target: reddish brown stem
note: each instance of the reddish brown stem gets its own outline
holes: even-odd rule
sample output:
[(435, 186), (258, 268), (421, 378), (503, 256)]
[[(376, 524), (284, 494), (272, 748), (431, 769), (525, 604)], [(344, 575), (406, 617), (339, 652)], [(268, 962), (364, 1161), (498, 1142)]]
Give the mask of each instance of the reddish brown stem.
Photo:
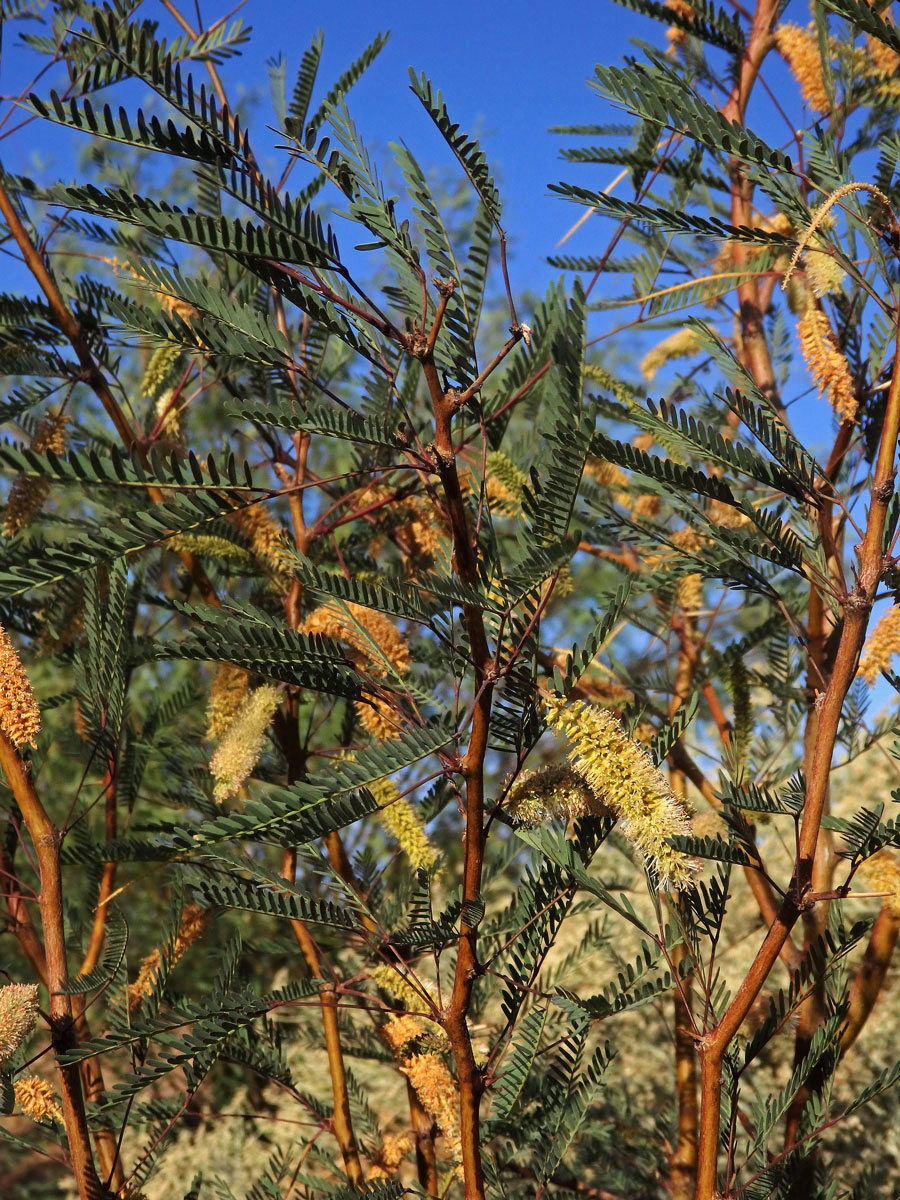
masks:
[[(814, 861), (824, 812), (834, 747), (845, 697), (854, 679), (871, 609), (883, 568), (882, 547), (888, 506), (894, 490), (895, 458), (900, 422), (900, 361), (896, 360), (889, 393), (872, 488), (869, 516), (863, 541), (858, 552), (858, 580), (843, 609), (844, 620), (831, 677), (818, 706), (818, 719), (811, 756), (797, 857), (790, 888), (749, 970), (717, 1026), (700, 1043), (702, 1095), (697, 1200), (711, 1200), (715, 1192), (723, 1058), (728, 1045), (746, 1017), (802, 911), (812, 903), (807, 897), (812, 888)], [(897, 349), (900, 355), (900, 328)]]
[[(40, 899), (52, 1044), (57, 1057), (72, 1050), (77, 1044), (71, 999), (66, 990), (69, 981), (63, 918), (63, 893), (60, 856), (61, 838), (59, 831), (50, 819), (33, 787), (27, 767), (6, 734), (0, 731), (0, 764), (21, 811), (23, 820), (34, 847), (40, 878)], [(80, 1200), (101, 1200), (108, 1194), (101, 1183), (94, 1165), (78, 1066), (58, 1064), (63, 1112), (73, 1173)]]

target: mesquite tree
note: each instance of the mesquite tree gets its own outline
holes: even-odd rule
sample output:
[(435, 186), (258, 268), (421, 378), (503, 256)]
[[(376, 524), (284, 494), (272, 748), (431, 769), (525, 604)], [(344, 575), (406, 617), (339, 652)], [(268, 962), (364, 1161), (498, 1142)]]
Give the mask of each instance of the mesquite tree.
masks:
[[(666, 42), (591, 80), (619, 123), (567, 131), (599, 140), (567, 159), (623, 168), (614, 186), (555, 185), (561, 196), (616, 223), (601, 254), (553, 259), (564, 275), (528, 313), (508, 268), (501, 198), (481, 148), (458, 128), (432, 81), (411, 70), (411, 90), (454, 156), (467, 194), (445, 197), (404, 141), (376, 164), (345, 101), (385, 42), (379, 35), (326, 93), (318, 81), (321, 34), (295, 63), (269, 62), (282, 170), (271, 178), (228, 94), (246, 29), (231, 17), (199, 30), (174, 4), (4, 4), (5, 16), (40, 10), (13, 52), (48, 57), (13, 136), (53, 121), (59, 138), (90, 139), (78, 186), (0, 175), (3, 239), (34, 284), (0, 296), (6, 498), (0, 556), (0, 753), (5, 821), (0, 860), (6, 916), (0, 1010), (1, 1160), (20, 1195), (209, 1197), (552, 1197), (877, 1196), (890, 1165), (840, 1141), (845, 1121), (887, 1125), (899, 1068), (881, 1036), (862, 1067), (852, 1052), (883, 988), (900, 927), (900, 825), (889, 817), (897, 707), (870, 718), (866, 699), (900, 689), (889, 663), (900, 646), (894, 481), (900, 413), (898, 329), (900, 35), (885, 4), (831, 0), (800, 26), (770, 0), (722, 11), (704, 2), (629, 0), (629, 6), (668, 25)], [(152, 112), (133, 105), (134, 84), (153, 95)], [(747, 126), (759, 97), (765, 137)]]

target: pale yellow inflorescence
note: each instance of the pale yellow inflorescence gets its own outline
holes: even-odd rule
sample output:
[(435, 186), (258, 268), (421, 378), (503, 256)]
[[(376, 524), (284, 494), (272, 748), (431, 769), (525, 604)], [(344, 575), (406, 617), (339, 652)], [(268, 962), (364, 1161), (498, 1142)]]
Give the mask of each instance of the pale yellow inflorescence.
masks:
[(522, 824), (534, 827), (558, 816), (567, 820), (589, 814), (604, 815), (610, 811), (602, 807), (585, 779), (575, 770), (566, 764), (555, 764), (522, 771), (511, 785), (506, 799), (509, 814)]
[(790, 22), (779, 25), (775, 31), (775, 45), (785, 59), (800, 88), (805, 101), (813, 111), (824, 115), (831, 111), (831, 103), (826, 90), (818, 39), (814, 24), (804, 28)]
[(216, 741), (225, 733), (234, 720), (249, 691), (249, 676), (245, 669), (229, 663), (221, 663), (218, 667), (210, 688), (207, 712), (207, 735), (210, 740)]
[(696, 865), (686, 855), (668, 845), (668, 838), (689, 833), (688, 813), (645, 750), (626, 734), (619, 721), (608, 710), (583, 702), (570, 702), (552, 695), (543, 699), (548, 724), (567, 738), (570, 746), (570, 761), (598, 798), (619, 816), (619, 827), (647, 864), (655, 870), (662, 886), (680, 887), (690, 883)]
[(33, 746), (41, 725), (40, 711), (30, 683), (7, 632), (0, 625), (0, 728), (17, 748), (27, 743)]
[(894, 655), (900, 652), (900, 606), (892, 605), (882, 616), (867, 640), (863, 649), (858, 672), (869, 686), (873, 686), (881, 671), (888, 668)]
[(147, 397), (154, 398), (164, 389), (174, 367), (184, 351), (180, 344), (173, 341), (162, 344), (155, 349), (149, 359), (141, 381), (141, 393)]
[(277, 687), (265, 685), (251, 692), (242, 703), (233, 721), (223, 736), (210, 761), (210, 771), (215, 778), (214, 797), (220, 803), (236, 795), (245, 784), (262, 754), (266, 743), (266, 733), (280, 701), (281, 693)]
[(857, 401), (855, 385), (846, 359), (839, 347), (838, 342), (826, 314), (810, 301), (796, 325), (802, 354), (820, 396), (825, 394), (833, 409), (842, 420), (852, 421), (856, 417)]
[[(27, 475), (21, 475), (16, 477), (10, 489), (3, 521), (2, 531), (5, 536), (12, 537), (29, 526), (42, 507), (49, 493), (50, 485), (49, 479)], [(41, 454), (51, 451), (60, 457), (65, 451), (65, 429), (69, 418), (61, 413), (48, 413), (42, 418), (31, 440), (30, 449)]]
[(26, 984), (10, 984), (0, 988), (0, 1064), (7, 1062), (29, 1038), (35, 1027), (38, 1010), (38, 989), (36, 985)]
[(33, 1120), (49, 1119), (60, 1124), (64, 1121), (62, 1109), (58, 1103), (52, 1086), (45, 1080), (34, 1074), (18, 1077), (14, 1082), (15, 1102), (20, 1111)]
[[(419, 990), (415, 987), (396, 970), (387, 964), (381, 964), (371, 970), (369, 976), (370, 981), (408, 1009), (417, 1009), (422, 1007), (424, 1000)], [(433, 985), (423, 984), (430, 992)]]
[(881, 850), (864, 862), (859, 869), (858, 874), (864, 881), (868, 889), (875, 892), (888, 893), (883, 900), (883, 906), (891, 916), (900, 919), (900, 865), (895, 856), (886, 850)]
[(437, 853), (415, 811), (409, 801), (399, 796), (396, 786), (390, 779), (385, 778), (377, 781), (371, 788), (372, 794), (379, 805), (379, 819), (384, 828), (392, 835), (406, 855), (413, 869), (432, 870), (437, 858)]
[(813, 295), (818, 298), (840, 290), (846, 277), (846, 273), (836, 258), (828, 252), (823, 242), (814, 241), (807, 249), (805, 255), (805, 270), (808, 286)]

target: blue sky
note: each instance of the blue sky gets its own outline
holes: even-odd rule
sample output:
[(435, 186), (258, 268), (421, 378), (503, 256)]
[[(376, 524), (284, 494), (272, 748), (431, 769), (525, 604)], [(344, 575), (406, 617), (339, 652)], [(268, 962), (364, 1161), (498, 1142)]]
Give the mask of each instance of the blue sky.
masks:
[[(387, 47), (350, 95), (350, 111), (374, 149), (384, 151), (391, 140), (405, 140), (423, 165), (451, 165), (451, 156), (408, 86), (408, 67), (423, 71), (444, 94), (450, 113), (466, 132), (477, 133), (500, 182), (518, 285), (539, 288), (555, 273), (541, 262), (580, 213), (576, 207), (548, 194), (548, 184), (566, 178), (601, 186), (616, 172), (608, 168), (577, 168), (559, 161), (559, 148), (579, 140), (548, 133), (550, 125), (602, 122), (611, 116), (586, 82), (598, 61), (618, 61), (632, 35), (659, 42), (664, 28), (607, 0), (569, 0), (556, 8), (528, 0), (515, 5), (465, 0), (436, 5), (346, 0), (339, 4), (304, 4), (293, 0), (249, 0), (237, 13), (253, 29), (250, 43), (221, 72), (231, 96), (238, 97), (251, 88), (262, 100), (253, 128), (254, 145), (264, 153), (267, 136), (259, 119), (272, 120), (267, 91), (266, 59), (279, 51), (286, 56), (289, 94), (302, 53), (318, 27), (325, 33), (319, 95), (377, 33), (391, 30)], [(61, 177), (72, 173), (72, 152), (79, 137), (38, 121), (0, 145), (5, 167)], [(30, 77), (39, 59), (19, 43), (19, 31), (36, 32), (35, 24), (15, 22), (6, 29), (0, 73), (0, 93), (14, 94)], [(158, 3), (147, 3), (141, 11), (161, 17), (161, 31), (171, 37), (177, 29)], [(226, 8), (206, 0), (199, 5), (202, 18), (211, 24)], [(580, 246), (585, 253), (595, 248), (601, 232), (595, 228)], [(194, 4), (184, 3), (184, 13), (195, 22)], [(36, 90), (44, 96), (51, 85), (48, 78)]]

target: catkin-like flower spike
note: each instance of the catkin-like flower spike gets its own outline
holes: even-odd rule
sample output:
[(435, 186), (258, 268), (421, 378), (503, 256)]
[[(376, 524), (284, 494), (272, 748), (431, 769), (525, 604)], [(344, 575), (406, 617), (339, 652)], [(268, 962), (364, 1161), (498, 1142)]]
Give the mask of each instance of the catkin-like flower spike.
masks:
[(677, 584), (676, 593), (676, 606), (689, 615), (695, 615), (703, 608), (703, 576), (699, 573), (691, 573), (681, 578)]
[[(694, 8), (684, 0), (664, 0), (664, 7), (678, 16), (690, 21), (694, 20), (696, 16)], [(666, 38), (670, 45), (670, 49), (673, 50), (685, 41), (689, 32), (678, 24), (667, 27)]]
[(372, 969), (369, 975), (370, 981), (409, 1010), (421, 1009), (425, 1002), (422, 992), (422, 988), (430, 994), (434, 991), (430, 981), (417, 980), (419, 988), (412, 985), (399, 971), (384, 963)]
[(237, 528), (246, 539), (252, 552), (260, 562), (270, 570), (280, 585), (287, 585), (291, 576), (291, 562), (282, 528), (263, 503), (257, 503), (228, 515), (227, 520)]
[(399, 1136), (389, 1134), (385, 1137), (381, 1147), (369, 1172), (369, 1180), (389, 1179), (394, 1177), (400, 1164), (413, 1148), (414, 1142), (412, 1135), (407, 1132)]
[(175, 342), (166, 342), (156, 348), (151, 355), (141, 381), (140, 389), (142, 394), (152, 399), (157, 397), (171, 381), (172, 374), (183, 352), (182, 346)]
[(332, 637), (347, 643), (363, 657), (373, 674), (381, 676), (388, 674), (391, 667), (399, 676), (409, 671), (411, 657), (407, 641), (390, 619), (380, 612), (349, 602), (344, 607), (324, 605), (312, 610), (300, 627), (301, 632)]
[(222, 737), (234, 720), (249, 691), (249, 676), (245, 669), (229, 663), (221, 663), (218, 667), (210, 688), (207, 712), (207, 735), (210, 740), (215, 741)]
[(866, 39), (866, 53), (864, 57), (864, 61), (868, 68), (868, 73), (874, 76), (885, 76), (892, 80), (900, 70), (900, 54), (872, 35), (868, 35)]
[(420, 1019), (408, 1013), (405, 1013), (391, 1017), (381, 1029), (382, 1036), (396, 1054), (400, 1054), (425, 1034), (425, 1028)]
[(646, 382), (650, 383), (662, 366), (671, 361), (681, 358), (694, 356), (701, 352), (701, 346), (696, 332), (690, 328), (685, 328), (674, 333), (653, 347), (640, 361), (639, 368)]
[(620, 723), (608, 710), (582, 702), (572, 702), (553, 696), (544, 699), (548, 724), (567, 738), (570, 746), (570, 761), (575, 769), (587, 782), (597, 799), (619, 816), (619, 827), (647, 864), (655, 870), (662, 886), (680, 887), (690, 883), (696, 865), (687, 856), (668, 845), (668, 838), (689, 833), (687, 812), (645, 750), (626, 734)]
[[(173, 949), (170, 962), (173, 967), (190, 946), (200, 939), (207, 930), (211, 922), (210, 912), (198, 905), (190, 903), (183, 911), (179, 930)], [(162, 954), (159, 948), (155, 949), (143, 958), (137, 978), (129, 986), (129, 1008), (132, 1013), (151, 992), (156, 978), (162, 965)]]
[(280, 689), (266, 684), (252, 692), (247, 696), (216, 750), (210, 762), (210, 771), (215, 778), (214, 797), (220, 803), (237, 794), (247, 781), (263, 752), (266, 740), (266, 732), (280, 701)]
[(858, 405), (855, 385), (846, 358), (840, 350), (838, 342), (826, 314), (811, 300), (797, 324), (797, 331), (802, 354), (820, 396), (826, 395), (830, 404), (842, 421), (854, 421)]
[(869, 858), (861, 865), (858, 873), (870, 891), (887, 893), (883, 901), (883, 907), (894, 917), (900, 919), (900, 865), (894, 855), (884, 849)]
[(516, 516), (521, 512), (524, 492), (527, 481), (525, 474), (501, 451), (491, 451), (486, 457), (486, 491), (493, 512), (500, 516)]
[(882, 671), (888, 668), (894, 655), (900, 652), (900, 606), (894, 604), (881, 617), (864, 646), (858, 672), (869, 686), (873, 686)]
[[(41, 509), (49, 493), (50, 479), (25, 475), (16, 476), (10, 489), (3, 521), (2, 531), (5, 536), (12, 537), (31, 524), (34, 518)], [(61, 413), (47, 413), (40, 422), (31, 440), (30, 449), (42, 454), (50, 451), (59, 456), (65, 453), (65, 428), (68, 423), (68, 417)]]
[(407, 856), (413, 869), (432, 870), (437, 858), (437, 853), (430, 841), (418, 816), (409, 802), (404, 798), (399, 797), (396, 785), (388, 778), (377, 780), (370, 790), (379, 806), (379, 820), (383, 826), (393, 837)]
[(893, 210), (887, 196), (879, 189), (872, 184), (852, 182), (841, 186), (828, 196), (812, 215), (811, 222), (799, 240), (781, 284), (782, 291), (786, 289), (801, 256), (812, 240), (818, 228), (822, 225), (831, 209), (837, 203), (846, 195), (859, 191), (866, 191), (879, 199), (892, 216)]
[(35, 1075), (28, 1075), (17, 1078), (14, 1082), (15, 1101), (18, 1108), (27, 1116), (36, 1121), (48, 1119), (60, 1124), (64, 1121), (62, 1109), (58, 1103), (52, 1086), (46, 1081)]
[(30, 1036), (35, 1027), (38, 1010), (38, 986), (29, 984), (10, 984), (0, 988), (0, 1064), (7, 1063)]
[(462, 1161), (462, 1153), (459, 1114), (459, 1099), (456, 1085), (445, 1062), (433, 1054), (413, 1054), (400, 1064), (400, 1070), (410, 1081), (423, 1107), (436, 1122), (445, 1139), (449, 1156), (457, 1163)]
[(805, 258), (805, 272), (810, 291), (817, 299), (840, 290), (846, 277), (845, 272), (835, 257), (828, 252), (824, 245), (818, 244), (818, 242), (807, 247)]
[(788, 22), (779, 25), (775, 31), (775, 43), (778, 50), (785, 59), (800, 88), (805, 101), (814, 112), (824, 115), (831, 111), (831, 102), (825, 86), (823, 67), (817, 34), (814, 25), (803, 28), (793, 23)]
[(0, 625), (0, 728), (17, 748), (27, 743), (33, 746), (41, 725), (40, 711), (30, 683), (9, 637), (5, 630)]
[(595, 795), (583, 777), (565, 763), (522, 771), (510, 786), (507, 796), (507, 807), (510, 814), (519, 823), (534, 827), (554, 818), (561, 817), (567, 820), (588, 814), (600, 815)]

